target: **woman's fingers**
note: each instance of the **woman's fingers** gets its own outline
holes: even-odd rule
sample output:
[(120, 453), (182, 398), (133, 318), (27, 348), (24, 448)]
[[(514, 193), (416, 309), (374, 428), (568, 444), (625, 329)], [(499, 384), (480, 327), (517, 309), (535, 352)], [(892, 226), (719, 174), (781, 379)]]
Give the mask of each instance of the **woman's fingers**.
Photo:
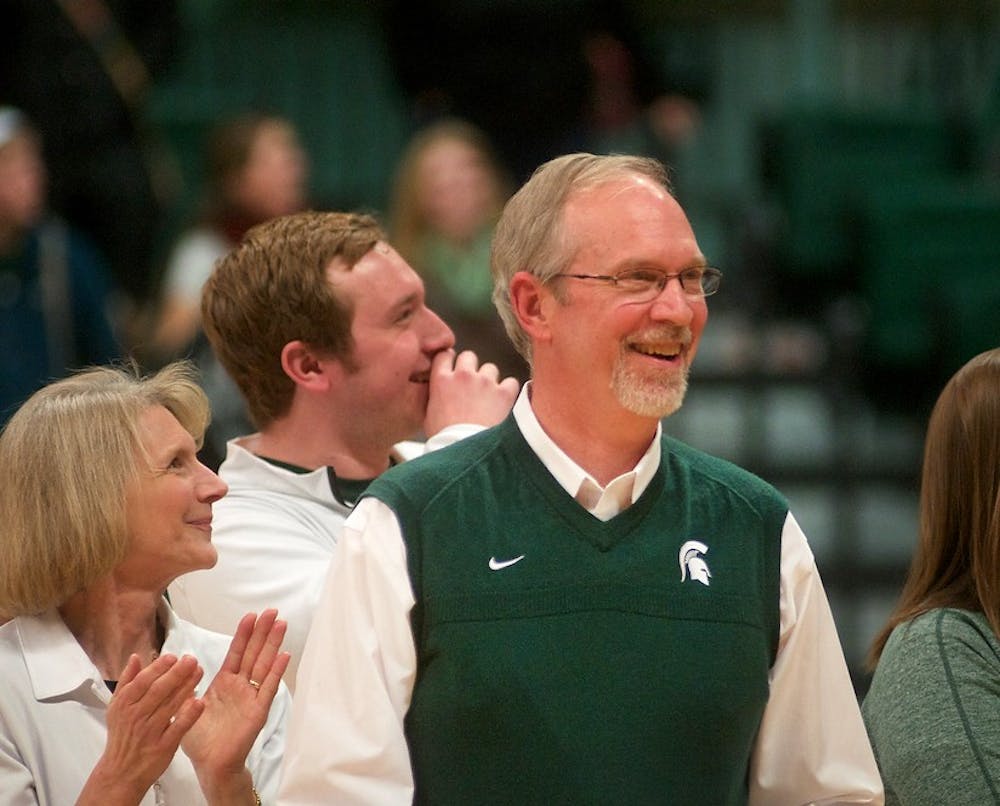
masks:
[(238, 675), (243, 671), (242, 666), (246, 651), (257, 621), (257, 615), (251, 612), (243, 616), (236, 627), (225, 658), (220, 670)]
[[(257, 618), (246, 646), (240, 665), (240, 673), (247, 678), (260, 682), (260, 678), (255, 677), (253, 673), (257, 668), (258, 660), (263, 655), (268, 655), (269, 637), (277, 619), (277, 609), (266, 609)], [(278, 647), (274, 647), (270, 652), (272, 660), (281, 642), (279, 638)], [(264, 668), (259, 670), (263, 674), (271, 663), (269, 658)], [(282, 628), (281, 637), (285, 634)]]
[(118, 685), (115, 689), (126, 686), (135, 678), (142, 669), (141, 662), (137, 654), (133, 653), (130, 657), (118, 678)]
[(181, 739), (199, 717), (204, 707), (195, 697), (194, 689), (203, 672), (196, 659), (187, 655), (179, 659), (172, 655), (165, 655), (137, 672), (138, 658), (132, 655), (123, 670), (109, 705), (107, 718), (108, 734), (100, 765), (103, 771), (119, 778), (140, 782), (145, 789), (166, 767), (174, 755)]
[(135, 655), (131, 656), (119, 678), (115, 696), (126, 705), (143, 703), (148, 710), (157, 707), (173, 688), (177, 680), (190, 674), (197, 663), (193, 658), (189, 658), (178, 668), (179, 659), (174, 654), (166, 654), (157, 658), (146, 667), (136, 672), (135, 667), (138, 663), (138, 659)]
[[(259, 683), (261, 680), (254, 676), (255, 669), (263, 676), (266, 672), (279, 648), (286, 626), (284, 622), (277, 622), (277, 609), (266, 609), (258, 616), (253, 613), (246, 614), (238, 624), (222, 667), (223, 670)], [(277, 633), (272, 635), (276, 622), (282, 625)], [(258, 669), (257, 664), (262, 655), (267, 659)]]
[(286, 652), (279, 652), (273, 659), (273, 661), (266, 672), (261, 672), (262, 676), (259, 690), (259, 696), (263, 696), (268, 704), (272, 701), (278, 690), (282, 678), (287, 668), (290, 661), (290, 653)]
[(179, 746), (181, 739), (201, 716), (206, 708), (203, 700), (192, 697), (188, 697), (181, 705), (173, 716), (164, 732), (164, 739), (175, 747)]
[(164, 655), (136, 674), (132, 672), (133, 658), (128, 662), (119, 680), (113, 700), (117, 701), (118, 709), (132, 720), (153, 720), (162, 728), (177, 711), (186, 698), (194, 697), (194, 689), (204, 672), (194, 657), (186, 656), (179, 659), (172, 655)]
[(190, 656), (183, 656), (171, 670), (157, 681), (154, 686), (163, 686), (162, 699), (150, 718), (158, 720), (165, 726), (176, 720), (176, 716), (180, 712), (186, 701), (193, 699), (195, 695), (195, 688), (203, 675), (203, 670), (194, 658)]
[(263, 693), (265, 702), (270, 703), (277, 691), (282, 677), (290, 661), (290, 654), (279, 651), (287, 629), (287, 622), (277, 619), (277, 609), (266, 609), (258, 616), (249, 612), (239, 622), (223, 666), (223, 671), (234, 674), (256, 690), (258, 696)]
[(273, 668), (279, 655), (281, 646), (287, 629), (287, 623), (282, 620), (275, 620), (270, 626), (267, 633), (263, 637), (263, 643), (251, 668), (250, 679), (263, 683)]

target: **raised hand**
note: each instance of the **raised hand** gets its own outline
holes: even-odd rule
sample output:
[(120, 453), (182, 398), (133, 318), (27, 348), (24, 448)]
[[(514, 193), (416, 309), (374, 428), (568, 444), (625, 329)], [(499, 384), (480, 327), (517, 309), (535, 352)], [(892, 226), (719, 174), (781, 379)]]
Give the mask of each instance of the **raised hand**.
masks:
[(167, 654), (156, 659), (143, 670), (138, 655), (132, 655), (121, 674), (107, 711), (107, 742), (103, 753), (87, 781), (77, 801), (77, 806), (88, 804), (137, 804), (171, 762), (184, 735), (201, 716), (205, 705), (195, 698), (194, 689), (204, 672), (191, 655), (180, 658)]
[(519, 382), (511, 376), (500, 381), (498, 368), (492, 363), (479, 364), (478, 358), (473, 351), (463, 351), (456, 356), (453, 350), (444, 350), (435, 356), (431, 367), (429, 397), (423, 432), (429, 437), (451, 424), (466, 423), (491, 426), (503, 420), (509, 412), (517, 396), (520, 386)]
[(249, 778), (245, 766), (246, 758), (265, 721), (290, 658), (288, 652), (279, 652), (287, 624), (277, 619), (277, 610), (265, 610), (259, 617), (249, 612), (239, 623), (222, 666), (210, 684), (202, 700), (204, 712), (183, 738), (181, 745), (194, 766), (203, 790), (212, 803), (212, 793), (242, 788)]

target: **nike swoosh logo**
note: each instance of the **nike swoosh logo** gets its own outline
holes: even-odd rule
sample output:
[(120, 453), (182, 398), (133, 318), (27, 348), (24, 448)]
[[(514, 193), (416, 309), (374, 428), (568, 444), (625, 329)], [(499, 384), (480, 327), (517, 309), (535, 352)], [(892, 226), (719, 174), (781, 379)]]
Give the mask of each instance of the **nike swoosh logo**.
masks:
[(497, 560), (496, 557), (491, 557), (489, 561), (489, 568), (494, 571), (503, 569), (513, 565), (524, 559), (525, 555), (523, 555), (504, 561)]

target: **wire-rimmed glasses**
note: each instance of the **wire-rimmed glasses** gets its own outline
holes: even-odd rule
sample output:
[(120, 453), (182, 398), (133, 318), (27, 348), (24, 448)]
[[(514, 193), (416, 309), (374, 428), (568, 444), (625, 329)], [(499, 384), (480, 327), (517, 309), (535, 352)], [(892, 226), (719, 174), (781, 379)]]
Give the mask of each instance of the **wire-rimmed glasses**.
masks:
[(600, 275), (561, 273), (553, 276), (585, 280), (595, 280), (609, 283), (617, 290), (634, 302), (649, 302), (660, 294), (671, 279), (677, 279), (686, 296), (693, 299), (698, 299), (712, 295), (719, 290), (723, 272), (713, 267), (692, 267), (677, 273), (670, 273), (654, 268), (643, 268), (629, 269), (614, 275)]

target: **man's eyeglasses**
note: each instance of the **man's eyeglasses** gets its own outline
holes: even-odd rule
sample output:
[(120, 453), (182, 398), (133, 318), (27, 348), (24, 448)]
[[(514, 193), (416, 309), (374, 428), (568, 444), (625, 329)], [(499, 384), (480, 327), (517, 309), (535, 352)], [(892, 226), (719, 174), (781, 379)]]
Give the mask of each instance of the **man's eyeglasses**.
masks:
[(626, 270), (615, 275), (596, 275), (561, 273), (553, 276), (585, 280), (595, 280), (609, 283), (617, 290), (629, 297), (630, 301), (639, 302), (651, 301), (663, 291), (669, 281), (676, 278), (679, 282), (683, 291), (689, 298), (698, 299), (711, 295), (718, 291), (723, 273), (718, 269), (711, 267), (693, 267), (677, 273), (669, 273), (653, 268), (642, 268)]

